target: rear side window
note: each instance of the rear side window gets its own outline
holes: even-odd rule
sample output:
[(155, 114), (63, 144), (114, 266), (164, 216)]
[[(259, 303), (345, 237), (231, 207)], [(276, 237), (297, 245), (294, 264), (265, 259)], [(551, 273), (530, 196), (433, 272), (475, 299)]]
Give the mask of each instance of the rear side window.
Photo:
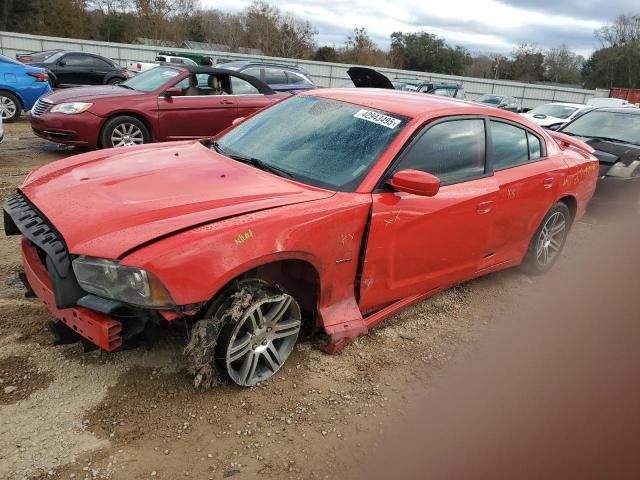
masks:
[(457, 89), (456, 91), (455, 98), (465, 99), (466, 98), (464, 89)]
[(529, 151), (529, 159), (532, 160), (538, 159), (542, 157), (542, 152), (541, 143), (540, 139), (531, 133), (527, 131), (527, 136)]
[(93, 57), (82, 55), (76, 55), (72, 54), (64, 56), (61, 60), (64, 61), (66, 66), (93, 66)]
[(293, 84), (311, 84), (311, 83), (310, 79), (309, 79), (303, 75), (296, 72), (288, 71), (287, 70), (286, 74), (288, 78), (288, 83)]
[(108, 62), (107, 61), (97, 57), (92, 57), (92, 61), (93, 65), (99, 68), (113, 68), (113, 65)]
[(542, 157), (542, 146), (539, 138), (526, 130), (513, 125), (492, 120), (490, 123), (493, 148), (493, 166), (494, 170), (500, 170), (509, 168), (528, 163), (529, 161), (538, 159)]
[(485, 128), (483, 119), (461, 119), (442, 122), (430, 127), (411, 147), (396, 170), (414, 169), (430, 173), (438, 177), (443, 185), (453, 184), (478, 178), (485, 174)]
[(287, 77), (284, 71), (279, 69), (269, 68), (264, 71), (265, 76), (264, 79), (265, 83), (270, 85), (277, 84), (287, 84), (288, 82)]

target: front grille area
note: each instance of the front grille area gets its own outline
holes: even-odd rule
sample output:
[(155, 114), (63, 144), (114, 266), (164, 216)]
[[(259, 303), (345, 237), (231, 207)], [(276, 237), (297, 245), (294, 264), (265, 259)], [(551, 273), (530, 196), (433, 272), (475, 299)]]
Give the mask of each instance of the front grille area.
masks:
[(45, 99), (41, 97), (37, 101), (33, 107), (31, 111), (32, 116), (39, 117), (51, 108), (53, 103), (51, 100)]
[(44, 251), (61, 277), (67, 277), (71, 268), (71, 261), (63, 239), (44, 216), (32, 205), (24, 194), (20, 192), (8, 198), (4, 205), (5, 217), (5, 230), (7, 235), (21, 233), (37, 246)]
[(27, 198), (23, 193), (19, 192), (5, 201), (4, 210), (5, 231), (7, 235), (21, 234), (40, 250), (39, 256), (49, 274), (57, 307), (61, 309), (76, 306), (79, 299), (86, 294), (79, 286), (72, 268), (72, 260), (63, 238), (48, 220)]

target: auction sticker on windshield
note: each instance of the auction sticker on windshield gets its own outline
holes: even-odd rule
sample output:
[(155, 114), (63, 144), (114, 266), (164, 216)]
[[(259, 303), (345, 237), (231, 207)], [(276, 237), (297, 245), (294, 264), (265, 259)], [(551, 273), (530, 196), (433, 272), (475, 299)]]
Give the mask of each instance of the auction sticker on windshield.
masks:
[(354, 117), (375, 123), (382, 126), (392, 129), (396, 128), (402, 121), (393, 117), (376, 112), (364, 109), (362, 109), (354, 114)]

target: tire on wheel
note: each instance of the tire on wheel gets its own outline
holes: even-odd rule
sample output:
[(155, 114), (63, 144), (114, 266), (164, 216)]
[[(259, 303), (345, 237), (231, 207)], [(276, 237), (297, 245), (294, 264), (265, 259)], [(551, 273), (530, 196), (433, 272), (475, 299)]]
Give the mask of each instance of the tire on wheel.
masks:
[(559, 258), (564, 247), (569, 229), (572, 221), (572, 217), (569, 209), (566, 204), (562, 202), (558, 202), (548, 211), (534, 235), (530, 243), (527, 254), (525, 258), (524, 265), (528, 272), (534, 274), (541, 274), (547, 272)]
[(115, 77), (108, 80), (107, 84), (110, 85), (116, 85), (124, 81), (124, 79), (119, 77)]
[(4, 91), (0, 91), (0, 116), (3, 122), (8, 123), (15, 121), (19, 118), (22, 110), (22, 106), (18, 98), (14, 95), (8, 92)]
[(100, 144), (105, 148), (120, 147), (134, 145), (138, 145), (151, 142), (151, 135), (146, 125), (140, 119), (130, 116), (123, 115), (110, 118), (103, 127), (100, 134)]
[(238, 282), (221, 294), (210, 306), (202, 319), (194, 324), (187, 347), (184, 352), (189, 372), (193, 375), (195, 388), (209, 388), (228, 379), (241, 386), (252, 386), (273, 376), (287, 360), (294, 348), (298, 338), (302, 321), (300, 305), (292, 296), (258, 279), (246, 279)]

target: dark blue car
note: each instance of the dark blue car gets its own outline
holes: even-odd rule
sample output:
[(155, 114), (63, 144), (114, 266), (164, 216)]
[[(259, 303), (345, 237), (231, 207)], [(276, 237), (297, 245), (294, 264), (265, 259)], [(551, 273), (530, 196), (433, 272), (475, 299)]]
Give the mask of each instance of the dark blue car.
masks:
[(28, 66), (13, 60), (3, 55), (0, 55), (0, 116), (3, 122), (11, 122), (19, 118), (21, 112), (30, 110), (40, 96), (51, 91), (46, 70), (42, 68)]

